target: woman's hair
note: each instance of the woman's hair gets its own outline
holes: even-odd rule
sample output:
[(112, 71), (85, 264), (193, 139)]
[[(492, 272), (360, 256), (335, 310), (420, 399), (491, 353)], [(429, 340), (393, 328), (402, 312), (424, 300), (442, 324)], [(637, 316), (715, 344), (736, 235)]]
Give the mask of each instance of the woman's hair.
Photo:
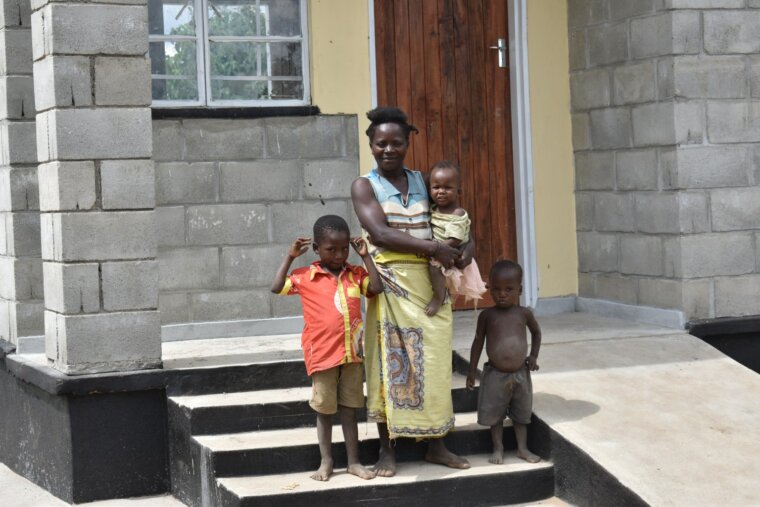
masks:
[(396, 107), (378, 107), (366, 113), (366, 116), (371, 122), (365, 133), (371, 140), (374, 135), (377, 126), (386, 123), (394, 123), (400, 126), (406, 139), (408, 140), (411, 132), (419, 133), (417, 127), (409, 123), (406, 114), (400, 109)]

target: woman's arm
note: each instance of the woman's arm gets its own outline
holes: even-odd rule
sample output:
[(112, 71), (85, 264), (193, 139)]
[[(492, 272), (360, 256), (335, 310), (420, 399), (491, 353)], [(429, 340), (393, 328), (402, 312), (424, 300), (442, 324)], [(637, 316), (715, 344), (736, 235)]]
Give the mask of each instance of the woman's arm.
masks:
[(370, 182), (365, 178), (358, 178), (352, 183), (351, 194), (355, 212), (361, 224), (371, 237), (373, 244), (396, 252), (421, 254), (433, 257), (445, 266), (449, 267), (459, 258), (459, 251), (447, 245), (433, 241), (415, 238), (404, 232), (392, 228), (387, 225), (385, 213), (374, 195)]

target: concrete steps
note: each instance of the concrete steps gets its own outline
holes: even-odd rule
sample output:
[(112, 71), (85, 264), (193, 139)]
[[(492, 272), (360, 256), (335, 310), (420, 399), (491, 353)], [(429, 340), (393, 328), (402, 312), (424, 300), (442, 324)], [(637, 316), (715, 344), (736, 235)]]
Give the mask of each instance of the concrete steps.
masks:
[[(174, 404), (186, 415), (192, 435), (198, 435), (239, 432), (305, 426), (313, 426), (315, 422), (315, 414), (308, 404), (311, 394), (311, 385), (272, 389), (170, 397), (170, 403)], [(452, 394), (455, 412), (463, 412), (477, 410), (477, 391), (468, 391), (465, 387), (465, 376), (454, 374), (452, 380)], [(366, 413), (361, 409), (357, 415), (360, 422), (366, 420)]]
[(267, 476), (234, 477), (218, 479), (219, 497), (223, 506), (287, 506), (291, 505), (330, 506), (346, 504), (348, 499), (355, 504), (376, 504), (386, 506), (418, 505), (445, 506), (502, 505), (518, 502), (529, 502), (553, 497), (554, 485), (553, 468), (550, 463), (528, 464), (516, 458), (508, 458), (503, 465), (494, 465), (487, 462), (488, 454), (467, 455), (472, 465), (469, 470), (453, 470), (423, 462), (400, 463), (396, 476), (363, 481), (340, 470), (327, 482), (312, 481), (305, 473), (282, 474), (275, 477)]
[[(226, 388), (223, 374), (212, 386), (195, 382), (180, 383), (168, 401), (172, 493), (186, 504), (194, 506), (291, 505), (306, 502), (312, 505), (381, 502), (385, 505), (399, 505), (413, 499), (415, 503), (448, 505), (499, 505), (533, 502), (554, 496), (554, 469), (551, 463), (529, 465), (510, 457), (503, 466), (487, 464), (486, 457), (491, 447), (489, 430), (476, 423), (477, 391), (466, 391), (464, 376), (454, 373), (452, 380), (452, 395), (456, 417), (456, 427), (445, 439), (450, 450), (471, 459), (474, 468), (466, 471), (457, 471), (423, 462), (426, 445), (410, 439), (398, 439), (395, 444), (399, 468), (398, 477), (364, 481), (343, 472), (324, 484), (311, 480), (308, 474), (319, 466), (320, 458), (316, 435), (314, 413), (308, 405), (312, 388), (305, 386), (302, 362), (287, 359), (252, 365), (231, 365)], [(379, 442), (375, 423), (359, 422), (360, 457), (363, 464), (372, 464), (377, 458)], [(346, 458), (341, 427), (336, 418), (333, 430), (333, 453), (336, 469), (345, 468)], [(508, 453), (516, 447), (511, 426), (506, 426), (504, 440)], [(260, 388), (251, 380), (240, 382), (243, 372), (255, 372)], [(189, 392), (181, 391), (184, 384)]]

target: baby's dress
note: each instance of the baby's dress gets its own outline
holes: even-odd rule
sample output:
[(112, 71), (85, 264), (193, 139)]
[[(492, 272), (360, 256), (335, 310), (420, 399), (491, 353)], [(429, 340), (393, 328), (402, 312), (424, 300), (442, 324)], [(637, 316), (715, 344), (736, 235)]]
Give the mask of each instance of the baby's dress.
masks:
[[(430, 261), (433, 265), (440, 267), (446, 279), (446, 285), (450, 293), (464, 296), (466, 301), (482, 299), (482, 295), (487, 289), (481, 277), (477, 264), (474, 259), (465, 269), (452, 268), (448, 269), (444, 268), (436, 261)], [(439, 213), (434, 206), (431, 211), (431, 223), (434, 240), (442, 241), (451, 238), (459, 240), (464, 245), (470, 238), (470, 220), (466, 212), (463, 216)]]

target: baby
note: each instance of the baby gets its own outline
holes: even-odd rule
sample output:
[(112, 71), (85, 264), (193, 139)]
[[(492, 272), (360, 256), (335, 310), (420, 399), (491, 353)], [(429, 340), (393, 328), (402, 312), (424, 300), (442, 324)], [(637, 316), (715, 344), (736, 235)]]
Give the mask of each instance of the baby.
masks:
[[(527, 449), (527, 425), (531, 422), (532, 408), (532, 387), (530, 371), (538, 370), (537, 359), (541, 342), (541, 330), (531, 310), (520, 306), (519, 299), (522, 292), (522, 269), (518, 263), (502, 260), (493, 265), (489, 275), (489, 287), (495, 306), (481, 312), (478, 319), (475, 338), (472, 345), (467, 385), (468, 390), (474, 388), (479, 359), (485, 342), (489, 361), (485, 363), (478, 398), (478, 423), (490, 427), (493, 446), (493, 453), (489, 461), (495, 464), (503, 463), (503, 422), (506, 415), (512, 420), (517, 443), (517, 456), (531, 463), (540, 461), (539, 457)], [(529, 355), (526, 334), (526, 326), (531, 332), (531, 347)]]
[[(461, 177), (459, 168), (448, 160), (434, 164), (429, 177), (430, 196), (433, 202), (430, 221), (434, 239), (457, 248), (470, 240), (470, 220), (466, 211), (459, 206), (460, 182)], [(447, 288), (451, 294), (461, 295), (468, 299), (479, 300), (486, 289), (476, 264), (474, 260), (462, 270), (455, 268), (445, 269), (436, 261), (430, 261), (430, 274), (433, 291), (433, 296), (424, 311), (429, 316), (435, 315), (445, 300)]]

